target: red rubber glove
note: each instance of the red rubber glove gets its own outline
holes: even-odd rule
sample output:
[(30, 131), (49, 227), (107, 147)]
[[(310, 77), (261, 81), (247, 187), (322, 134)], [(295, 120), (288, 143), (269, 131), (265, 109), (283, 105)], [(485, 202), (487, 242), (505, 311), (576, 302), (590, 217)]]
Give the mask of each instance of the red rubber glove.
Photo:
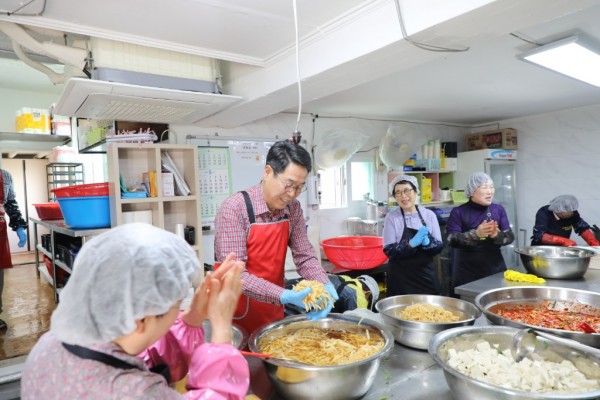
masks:
[(584, 231), (580, 236), (585, 240), (588, 245), (593, 246), (600, 246), (600, 242), (596, 239), (594, 233), (590, 230), (592, 229), (587, 229), (589, 230)]
[(577, 246), (576, 242), (570, 239), (559, 236), (552, 235), (544, 233), (541, 239), (541, 243), (544, 244), (562, 246)]

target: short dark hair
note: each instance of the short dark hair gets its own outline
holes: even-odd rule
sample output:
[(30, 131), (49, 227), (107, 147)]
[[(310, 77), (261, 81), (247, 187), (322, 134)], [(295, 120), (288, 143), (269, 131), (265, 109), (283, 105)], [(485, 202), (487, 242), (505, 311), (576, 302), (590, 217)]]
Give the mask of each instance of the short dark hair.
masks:
[(268, 151), (266, 160), (266, 164), (270, 166), (276, 174), (283, 172), (287, 167), (291, 163), (301, 166), (307, 169), (307, 172), (310, 173), (312, 168), (312, 161), (310, 155), (306, 149), (299, 145), (287, 140), (275, 142)]

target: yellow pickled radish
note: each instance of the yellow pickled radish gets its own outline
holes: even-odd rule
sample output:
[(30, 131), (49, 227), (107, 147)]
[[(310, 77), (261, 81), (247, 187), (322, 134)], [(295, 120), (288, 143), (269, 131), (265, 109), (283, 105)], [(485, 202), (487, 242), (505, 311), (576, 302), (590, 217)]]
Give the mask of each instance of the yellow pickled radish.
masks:
[(523, 273), (518, 271), (508, 269), (504, 273), (504, 278), (511, 281), (521, 282), (538, 283), (546, 283), (545, 279), (535, 276), (537, 275)]

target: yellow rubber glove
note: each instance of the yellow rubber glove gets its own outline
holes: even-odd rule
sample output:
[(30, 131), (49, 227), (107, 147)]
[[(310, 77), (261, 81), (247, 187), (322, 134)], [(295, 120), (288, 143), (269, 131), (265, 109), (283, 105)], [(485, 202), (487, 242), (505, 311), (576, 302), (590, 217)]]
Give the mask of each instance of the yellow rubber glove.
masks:
[(518, 271), (508, 269), (504, 273), (504, 278), (507, 280), (519, 282), (525, 282), (542, 284), (546, 282), (545, 279), (535, 276), (537, 275), (523, 273)]

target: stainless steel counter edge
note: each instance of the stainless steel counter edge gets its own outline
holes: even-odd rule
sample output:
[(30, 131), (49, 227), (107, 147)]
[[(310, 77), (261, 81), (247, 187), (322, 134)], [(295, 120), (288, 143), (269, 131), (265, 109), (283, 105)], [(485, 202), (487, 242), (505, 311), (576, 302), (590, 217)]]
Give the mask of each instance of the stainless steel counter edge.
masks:
[[(531, 286), (531, 283), (525, 283), (508, 281), (504, 279), (503, 273), (498, 273), (487, 277), (455, 288), (455, 292), (462, 299), (473, 302), (477, 295), (488, 290), (505, 287), (524, 286)], [(598, 292), (600, 292), (600, 270), (593, 269), (589, 269), (582, 278), (566, 280), (550, 279), (546, 279), (546, 283), (539, 286), (561, 287)]]
[(45, 227), (50, 230), (60, 233), (75, 237), (95, 236), (105, 232), (111, 228), (84, 229), (76, 229), (70, 228), (65, 224), (64, 220), (41, 220), (31, 217), (30, 216), (29, 220), (41, 226)]

